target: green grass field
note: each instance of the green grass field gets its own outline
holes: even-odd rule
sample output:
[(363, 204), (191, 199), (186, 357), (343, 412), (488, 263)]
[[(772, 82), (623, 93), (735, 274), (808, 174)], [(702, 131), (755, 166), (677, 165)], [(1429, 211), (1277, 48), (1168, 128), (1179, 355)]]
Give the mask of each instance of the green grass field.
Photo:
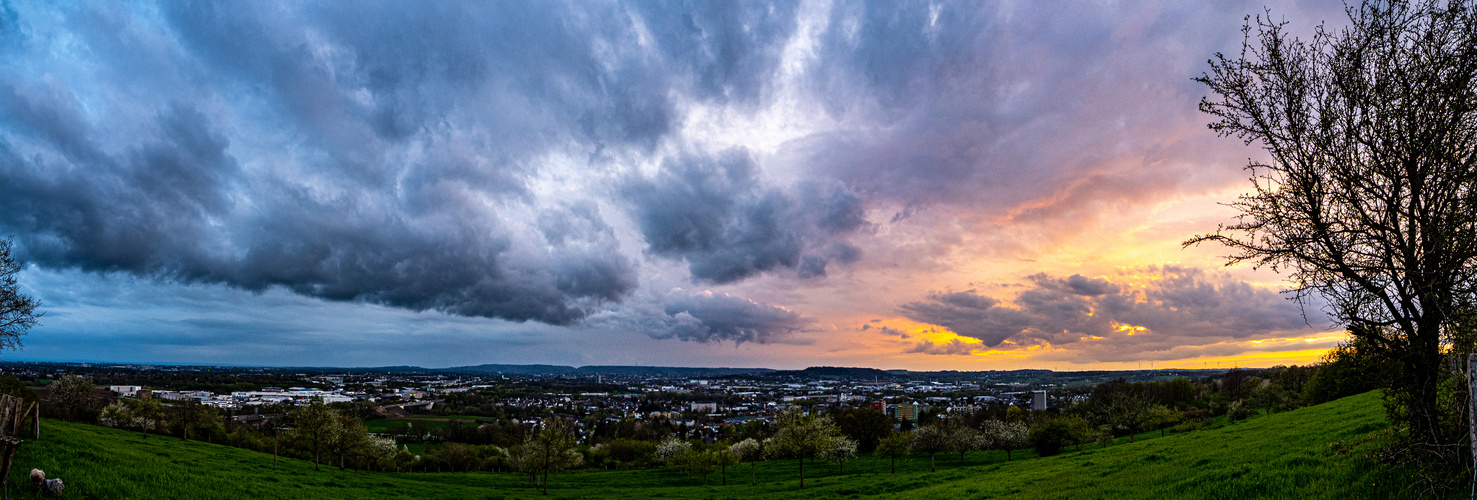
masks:
[(447, 427), (448, 421), (432, 421), (416, 419), (375, 419), (363, 421), (369, 432), (380, 433), (386, 432), (389, 427), (398, 424), (408, 424), (413, 422), (417, 422), (429, 429), (437, 429)]
[(451, 416), (437, 416), (413, 417), (398, 419), (375, 419), (363, 421), (370, 432), (381, 433), (385, 432), (390, 426), (398, 424), (420, 423), (429, 429), (437, 429), (446, 427), (452, 419), (460, 422), (464, 425), (475, 425), (479, 422), (494, 420), (487, 417), (481, 417), (457, 415)]
[(203, 443), (61, 422), (45, 420), (42, 440), (26, 443), (16, 457), (9, 494), (21, 498), (34, 497), (24, 475), (34, 467), (67, 481), (67, 498), (479, 498), (856, 498), (874, 496), (905, 498), (1100, 498), (1118, 500), (1142, 498), (1409, 498), (1400, 481), (1381, 472), (1367, 456), (1388, 426), (1376, 392), (1317, 406), (1178, 435), (1143, 434), (1138, 442), (1067, 452), (1055, 457), (1037, 458), (1030, 452), (1017, 452), (1009, 463), (1002, 452), (971, 452), (961, 464), (958, 454), (938, 456), (939, 472), (929, 473), (927, 455), (898, 461), (898, 474), (888, 474), (888, 461), (865, 456), (847, 463), (844, 475), (834, 464), (806, 464), (806, 489), (798, 489), (796, 460), (758, 463), (756, 486), (749, 486), (749, 465), (729, 468), (727, 487), (715, 473), (707, 484), (671, 470), (581, 471), (551, 476), (550, 497), (525, 487), (517, 474), (469, 473), (396, 474), (343, 471), (327, 467), (317, 473), (310, 462), (282, 458), (273, 470), (270, 455)]

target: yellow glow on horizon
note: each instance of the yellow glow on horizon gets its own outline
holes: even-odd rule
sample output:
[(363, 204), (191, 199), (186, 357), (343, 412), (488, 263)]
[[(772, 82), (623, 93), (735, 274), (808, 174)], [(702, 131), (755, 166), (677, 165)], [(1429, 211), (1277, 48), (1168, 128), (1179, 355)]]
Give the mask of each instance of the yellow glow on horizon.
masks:
[[(1172, 352), (1144, 353), (1146, 357), (1155, 356), (1172, 358), (1119, 361), (1094, 361), (1092, 355), (1078, 355), (1095, 343), (1106, 346), (1115, 339), (1113, 335), (1073, 334), (1073, 344), (1055, 345), (1042, 341), (1007, 340), (989, 348), (980, 339), (962, 335), (942, 326), (914, 321), (902, 316), (867, 321), (873, 332), (884, 326), (892, 330), (888, 336), (880, 335), (866, 337), (865, 342), (852, 346), (911, 369), (1016, 369), (1043, 368), (1057, 370), (1111, 370), (1159, 368), (1199, 369), (1204, 368), (1262, 368), (1279, 365), (1303, 365), (1320, 362), (1327, 352), (1348, 336), (1344, 331), (1333, 331), (1267, 338), (1233, 339), (1174, 348)], [(1110, 323), (1110, 332), (1127, 336), (1154, 332), (1143, 325)], [(925, 340), (940, 347), (939, 352), (911, 352)]]
[(1246, 353), (1230, 356), (1195, 358), (1161, 362), (1165, 368), (1197, 369), (1210, 368), (1263, 368), (1280, 365), (1309, 364), (1321, 362), (1323, 358), (1331, 348), (1304, 349), (1302, 350)]

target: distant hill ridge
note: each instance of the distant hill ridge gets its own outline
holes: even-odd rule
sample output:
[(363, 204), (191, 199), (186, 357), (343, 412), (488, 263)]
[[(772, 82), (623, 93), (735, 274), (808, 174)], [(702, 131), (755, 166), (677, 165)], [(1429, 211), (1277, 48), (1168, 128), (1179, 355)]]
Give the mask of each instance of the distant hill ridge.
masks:
[(820, 366), (818, 367), (809, 367), (802, 370), (778, 371), (772, 373), (772, 375), (782, 376), (787, 375), (811, 377), (842, 377), (860, 379), (891, 379), (898, 376), (907, 376), (908, 372), (904, 370), (899, 373), (872, 368), (842, 367)]
[(765, 368), (730, 368), (682, 367), (597, 365), (577, 367), (554, 365), (532, 365), (484, 364), (482, 365), (454, 367), (430, 370), (430, 371), (453, 373), (493, 373), (527, 375), (558, 375), (562, 374), (581, 375), (661, 375), (685, 377), (717, 377), (731, 375), (772, 373), (777, 370)]

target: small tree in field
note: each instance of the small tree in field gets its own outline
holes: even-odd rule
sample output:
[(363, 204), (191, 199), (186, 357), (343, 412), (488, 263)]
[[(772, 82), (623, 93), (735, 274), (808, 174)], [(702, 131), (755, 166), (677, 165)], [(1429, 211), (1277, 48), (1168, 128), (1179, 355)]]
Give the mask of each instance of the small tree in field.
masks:
[(732, 445), (729, 451), (741, 462), (746, 462), (751, 464), (751, 485), (757, 485), (757, 478), (755, 470), (756, 462), (762, 458), (762, 449), (759, 442), (752, 438), (749, 438)]
[(159, 400), (148, 396), (146, 392), (129, 403), (135, 426), (147, 440), (148, 432), (161, 429), (161, 424), (164, 414)]
[(543, 494), (548, 495), (548, 475), (552, 472), (559, 472), (578, 466), (583, 460), (583, 456), (578, 452), (572, 425), (564, 419), (555, 417), (546, 419), (543, 428), (529, 436), (523, 443), (519, 463), (523, 471), (542, 476)]
[(341, 413), (338, 417), (339, 423), (329, 441), (328, 448), (339, 457), (339, 470), (345, 469), (345, 455), (357, 451), (366, 446), (369, 441), (368, 430), (359, 418)]
[(961, 418), (952, 418), (948, 427), (952, 444), (953, 451), (958, 452), (960, 456), (960, 463), (963, 463), (967, 452), (988, 448), (988, 440), (981, 432), (971, 427)]
[(689, 475), (689, 477), (702, 476), (706, 487), (708, 477), (713, 471), (715, 464), (715, 457), (712, 452), (690, 448), (677, 455), (674, 459), (675, 465)]
[(726, 468), (740, 463), (739, 457), (733, 452), (731, 447), (714, 449), (709, 453), (712, 455), (711, 462), (720, 468), (721, 484), (726, 486)]
[(654, 457), (657, 461), (669, 466), (677, 466), (676, 459), (684, 453), (691, 451), (692, 444), (675, 437), (668, 437), (656, 446)]
[(987, 437), (993, 448), (1007, 451), (1007, 460), (1011, 460), (1011, 452), (1016, 449), (1022, 449), (1029, 445), (1027, 426), (1021, 422), (1006, 422), (995, 420), (988, 420), (982, 426), (982, 431)]
[(319, 470), (321, 452), (327, 448), (338, 431), (340, 423), (338, 411), (325, 405), (320, 401), (315, 400), (310, 404), (298, 407), (289, 414), (293, 428), (294, 437), (305, 445), (312, 453), (315, 466), (315, 471)]
[(1031, 428), (1028, 434), (1028, 439), (1031, 445), (1037, 452), (1039, 456), (1050, 456), (1058, 454), (1063, 447), (1071, 442), (1069, 426), (1065, 418), (1054, 418)]
[(881, 457), (891, 459), (891, 470), (894, 475), (896, 472), (896, 462), (897, 458), (908, 456), (912, 447), (914, 440), (914, 434), (911, 432), (897, 432), (880, 439), (875, 455)]
[(166, 412), (168, 416), (171, 430), (177, 426), (184, 440), (190, 440), (190, 431), (198, 427), (207, 416), (204, 407), (195, 401), (185, 401), (180, 403), (170, 406)]
[(90, 421), (95, 418), (102, 405), (95, 386), (90, 379), (77, 375), (66, 375), (50, 384), (48, 388), (50, 392), (50, 402), (65, 419), (77, 421)]
[(99, 415), (98, 424), (104, 426), (114, 428), (127, 428), (131, 427), (133, 420), (132, 413), (128, 407), (121, 402), (116, 402), (103, 407)]
[(804, 459), (818, 456), (835, 438), (842, 437), (839, 429), (827, 417), (805, 415), (799, 408), (793, 408), (780, 414), (778, 420), (778, 432), (766, 442), (765, 452), (777, 458), (797, 458), (800, 466), (800, 488), (804, 487)]
[(1150, 429), (1156, 429), (1161, 431), (1161, 438), (1165, 435), (1167, 429), (1176, 425), (1181, 421), (1181, 413), (1174, 410), (1163, 405), (1153, 405), (1148, 409), (1146, 421), (1146, 426)]
[(845, 462), (855, 457), (858, 450), (858, 442), (845, 436), (841, 436), (832, 439), (830, 443), (822, 450), (821, 456), (829, 462), (837, 463), (841, 472), (844, 473), (844, 466)]
[(940, 453), (954, 451), (954, 442), (948, 430), (940, 425), (925, 425), (912, 432), (913, 440), (911, 450), (915, 452), (930, 454), (930, 471), (936, 471), (936, 455)]
[(1088, 420), (1080, 416), (1072, 415), (1060, 417), (1056, 420), (1062, 421), (1067, 430), (1069, 442), (1076, 447), (1078, 452), (1082, 451), (1082, 446), (1093, 441), (1095, 437), (1095, 429)]

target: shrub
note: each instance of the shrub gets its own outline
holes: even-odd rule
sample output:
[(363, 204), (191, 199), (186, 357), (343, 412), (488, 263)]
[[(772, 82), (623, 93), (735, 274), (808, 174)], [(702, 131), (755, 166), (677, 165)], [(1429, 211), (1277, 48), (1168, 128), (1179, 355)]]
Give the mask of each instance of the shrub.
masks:
[(1063, 419), (1054, 419), (1030, 430), (1028, 434), (1028, 441), (1040, 456), (1049, 456), (1058, 454), (1064, 446), (1071, 445), (1072, 431)]
[(1246, 419), (1251, 415), (1252, 409), (1242, 400), (1237, 400), (1232, 402), (1227, 405), (1227, 419), (1233, 422)]
[(691, 443), (685, 442), (674, 437), (670, 437), (655, 447), (654, 457), (657, 461), (669, 465), (675, 465), (675, 460), (685, 452), (689, 451), (692, 447)]

